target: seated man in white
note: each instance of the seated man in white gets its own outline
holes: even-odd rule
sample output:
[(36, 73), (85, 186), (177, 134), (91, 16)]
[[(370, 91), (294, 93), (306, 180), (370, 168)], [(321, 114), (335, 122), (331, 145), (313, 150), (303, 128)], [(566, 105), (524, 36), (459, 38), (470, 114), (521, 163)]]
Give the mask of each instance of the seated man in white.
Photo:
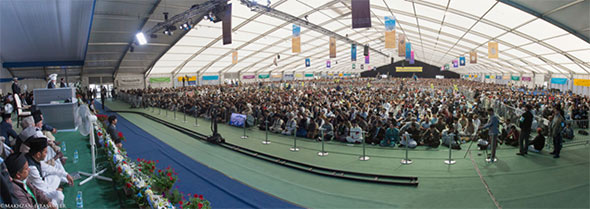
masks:
[(412, 138), (410, 133), (406, 132), (401, 136), (400, 146), (406, 146), (406, 141), (408, 142), (407, 144), (408, 148), (415, 148), (417, 146), (417, 142), (413, 139)]
[(285, 123), (285, 128), (282, 132), (283, 135), (292, 135), (292, 134), (295, 129), (297, 125), (297, 122), (294, 116), (290, 115), (289, 117), (290, 117), (287, 123), (286, 125)]
[(73, 178), (64, 170), (57, 169), (53, 166), (50, 166), (43, 161), (47, 154), (47, 139), (35, 137), (27, 140), (26, 145), (30, 148), (28, 153), (26, 155), (27, 161), (29, 165), (30, 172), (27, 180), (44, 193), (48, 198), (52, 199), (52, 204), (59, 205), (63, 204), (64, 196), (61, 188), (58, 188), (62, 182), (73, 185)]
[(284, 122), (283, 121), (279, 116), (280, 115), (276, 114), (274, 116), (274, 121), (271, 127), (269, 127), (269, 130), (272, 132), (276, 133), (280, 133), (284, 130), (282, 130), (282, 126)]
[(346, 137), (347, 142), (352, 143), (361, 143), (363, 139), (363, 131), (361, 127), (356, 122), (353, 122), (352, 127), (349, 132), (349, 136)]
[[(21, 124), (24, 129), (23, 130), (18, 137), (21, 141), (17, 142), (16, 148), (21, 152), (26, 153), (29, 151), (29, 147), (26, 144), (26, 140), (33, 136), (38, 137), (47, 137), (41, 132), (41, 128), (38, 126), (42, 126), (42, 121), (35, 124), (32, 116), (24, 118)], [(46, 157), (43, 161), (49, 164), (58, 168), (59, 169), (63, 169), (63, 163), (59, 159), (59, 157), (64, 155), (57, 155), (62, 152), (56, 147), (49, 147)], [(52, 140), (48, 140), (48, 143)], [(65, 156), (64, 159), (68, 159)]]

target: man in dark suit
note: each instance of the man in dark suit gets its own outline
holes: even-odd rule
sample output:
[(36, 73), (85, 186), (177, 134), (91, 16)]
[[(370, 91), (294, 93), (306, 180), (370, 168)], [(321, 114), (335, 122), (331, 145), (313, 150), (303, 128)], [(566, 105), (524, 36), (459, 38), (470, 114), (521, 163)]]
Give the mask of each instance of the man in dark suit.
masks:
[(14, 77), (13, 80), (12, 88), (13, 94), (19, 94), (21, 93), (21, 89), (19, 85), (18, 84), (18, 78), (16, 77)]
[(119, 137), (118, 132), (116, 127), (117, 121), (117, 117), (114, 115), (112, 115), (108, 117), (109, 125), (107, 129), (107, 131), (111, 138), (115, 143), (117, 147), (121, 148), (122, 146), (121, 140)]
[(520, 122), (520, 128), (521, 130), (519, 140), (519, 153), (515, 153), (518, 155), (523, 155), (527, 154), (527, 150), (529, 145), (529, 140), (533, 118), (533, 114), (531, 112), (532, 107), (530, 105), (526, 105), (525, 108), (526, 111), (521, 115)]
[[(3, 114), (2, 117), (2, 121), (0, 124), (0, 136), (4, 137), (6, 141), (5, 142), (7, 145), (12, 146), (16, 139), (18, 135), (12, 126), (11, 114)], [(0, 148), (2, 148), (2, 145), (0, 145)], [(9, 138), (12, 137), (12, 139)]]

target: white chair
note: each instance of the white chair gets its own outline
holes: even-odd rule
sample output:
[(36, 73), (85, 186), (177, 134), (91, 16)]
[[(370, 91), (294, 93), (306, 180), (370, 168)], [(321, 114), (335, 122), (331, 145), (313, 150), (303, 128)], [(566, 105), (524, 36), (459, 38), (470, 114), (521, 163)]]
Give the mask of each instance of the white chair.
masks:
[(17, 109), (17, 128), (19, 127), (21, 119), (22, 118), (26, 117), (31, 116), (31, 112), (29, 111), (24, 111), (31, 107), (30, 106), (30, 105), (23, 106), (20, 99), (18, 94), (14, 94), (14, 97)]

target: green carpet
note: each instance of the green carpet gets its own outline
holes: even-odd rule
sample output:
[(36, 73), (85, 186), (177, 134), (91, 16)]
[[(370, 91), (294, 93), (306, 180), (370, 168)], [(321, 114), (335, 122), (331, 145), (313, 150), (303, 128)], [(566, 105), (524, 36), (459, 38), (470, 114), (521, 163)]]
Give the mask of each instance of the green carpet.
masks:
[[(122, 190), (116, 189), (111, 182), (93, 179), (80, 187), (79, 183), (88, 177), (82, 175), (81, 178), (75, 181), (73, 186), (64, 186), (65, 204), (67, 208), (76, 208), (76, 196), (78, 191), (82, 191), (84, 208), (133, 208), (138, 207), (131, 201), (127, 200), (123, 194)], [(64, 166), (70, 174), (79, 171), (91, 173), (92, 169), (91, 154), (88, 137), (80, 135), (79, 132), (59, 132), (54, 135), (58, 141), (65, 142), (67, 150), (63, 154), (69, 158)], [(98, 152), (97, 166), (100, 168), (108, 167), (109, 169), (102, 175), (108, 177), (112, 177), (112, 170), (106, 162), (106, 157), (100, 148)], [(80, 162), (74, 163), (74, 153), (76, 149), (78, 152)]]
[[(318, 157), (317, 153), (321, 147), (320, 143), (299, 138), (297, 143), (302, 151), (295, 153), (287, 151), (293, 142), (293, 137), (270, 134), (269, 138), (272, 144), (264, 146), (261, 142), (265, 137), (265, 132), (252, 129), (247, 131), (248, 139), (240, 139), (243, 129), (220, 124), (219, 131), (227, 142), (273, 155), (309, 164), (343, 170), (381, 174), (419, 176), (420, 186), (410, 187), (374, 184), (320, 176), (280, 166), (250, 157), (213, 145), (196, 140), (137, 114), (121, 113), (125, 118), (166, 143), (195, 160), (221, 172), (235, 179), (260, 190), (305, 207), (318, 208), (490, 208), (496, 207), (475, 169), (469, 156), (463, 159), (467, 146), (460, 151), (452, 151), (457, 164), (449, 166), (443, 164), (443, 160), (448, 157), (448, 149), (441, 147), (432, 151), (421, 148), (410, 151), (410, 158), (414, 160), (414, 164), (406, 166), (399, 165), (405, 150), (367, 146), (367, 155), (371, 156), (371, 160), (364, 162), (357, 160), (362, 151), (360, 145), (350, 146), (340, 143), (326, 143), (326, 150), (331, 153), (326, 157)], [(508, 146), (502, 146), (498, 151), (499, 163), (491, 165), (484, 162), (484, 157), (477, 155), (477, 151), (473, 151), (473, 158), (492, 192), (502, 208), (589, 208), (589, 146), (580, 145), (563, 148), (561, 159), (554, 159), (545, 152), (524, 157), (516, 156), (516, 149)], [(111, 110), (141, 111), (155, 115), (160, 118), (205, 134), (211, 133), (209, 121), (199, 118), (199, 127), (194, 127), (195, 119), (190, 116), (184, 124), (182, 114), (177, 113), (177, 120), (173, 119), (171, 111), (166, 118), (164, 109), (159, 116), (157, 110), (153, 113), (145, 109), (129, 109), (127, 104), (120, 102), (110, 102), (106, 104)]]

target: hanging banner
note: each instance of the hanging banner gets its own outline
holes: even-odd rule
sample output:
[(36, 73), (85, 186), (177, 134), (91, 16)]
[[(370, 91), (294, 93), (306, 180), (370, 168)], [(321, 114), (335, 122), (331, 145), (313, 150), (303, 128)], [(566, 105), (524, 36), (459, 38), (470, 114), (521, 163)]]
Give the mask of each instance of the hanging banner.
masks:
[(409, 64), (415, 64), (414, 55), (414, 51), (411, 51)]
[(465, 56), (464, 58), (463, 56), (459, 58), (459, 62), (460, 66), (465, 66)]
[(245, 79), (254, 79), (255, 77), (255, 75), (243, 75), (242, 78)]
[(352, 0), (351, 2), (352, 18), (352, 28), (366, 28), (371, 27), (371, 19), (370, 4), (369, 0)]
[(285, 74), (283, 77), (284, 80), (293, 80), (294, 78), (294, 74)]
[(530, 77), (524, 77), (523, 75), (522, 80), (523, 81), (530, 81), (533, 79)]
[(490, 79), (490, 75), (485, 75), (485, 79)]
[(357, 53), (357, 45), (355, 44), (351, 44), (351, 61), (356, 61)]
[(329, 52), (330, 58), (336, 58), (336, 41), (335, 37), (330, 37), (329, 42)]
[(405, 51), (405, 58), (406, 60), (410, 60), (411, 52), (411, 44), (410, 42), (406, 42)]
[(370, 56), (367, 52), (367, 56), (365, 56), (365, 64), (369, 64), (370, 62)]
[(405, 55), (406, 45), (405, 38), (406, 37), (402, 34), (399, 35), (398, 46), (398, 56), (400, 57), (404, 57)]
[(326, 66), (327, 68), (331, 68), (331, 61), (329, 60), (327, 61), (326, 62)]
[(361, 64), (360, 67), (361, 70), (364, 70), (364, 64)]
[(554, 84), (566, 84), (568, 79), (566, 78), (551, 78), (551, 83)]
[(187, 81), (196, 81), (196, 76), (188, 76), (188, 78), (188, 79), (186, 79), (187, 77), (183, 76), (179, 76), (181, 77), (177, 77), (177, 80), (180, 82), (182, 82), (182, 78), (185, 78), (186, 82)]
[(302, 78), (304, 75), (300, 73), (296, 73), (295, 76), (297, 78)]
[(217, 75), (212, 75), (208, 76), (202, 76), (202, 80), (219, 80), (219, 76)]
[(444, 71), (445, 70), (444, 66), (441, 66), (441, 67), (440, 71)]
[(305, 74), (305, 77), (314, 77), (314, 74)]
[(169, 82), (171, 81), (170, 77), (151, 77), (149, 80), (150, 83), (162, 83)]
[(396, 42), (396, 34), (395, 30), (391, 31), (386, 31), (385, 34), (385, 48), (389, 48), (391, 49), (395, 48)]
[(408, 67), (403, 67), (399, 66), (397, 67), (396, 68), (396, 72), (421, 72), (423, 71), (423, 67), (419, 66), (418, 68), (418, 66)]
[(520, 76), (511, 76), (511, 80), (515, 81), (519, 81), (520, 80)]
[(385, 16), (384, 19), (385, 20), (384, 22), (386, 31), (391, 31), (395, 30), (396, 22), (395, 18), (392, 16)]
[(196, 81), (188, 81), (188, 83), (186, 84), (191, 85), (196, 85)]
[(305, 61), (305, 67), (310, 67), (310, 58), (306, 58)]
[(470, 64), (476, 64), (477, 62), (477, 52), (475, 51), (471, 51), (470, 54)]
[(452, 63), (454, 68), (458, 68), (458, 60), (453, 60)]
[(590, 79), (574, 79), (574, 85), (577, 86), (583, 86), (590, 87)]
[(354, 70), (356, 68), (356, 64), (354, 63), (352, 63), (352, 69)]
[(292, 42), (292, 52), (295, 53), (300, 53), (301, 51), (301, 46), (300, 41), (301, 41), (300, 37), (300, 33), (301, 29), (300, 26), (293, 24), (293, 28), (292, 31), (293, 35)]
[(490, 75), (490, 79), (496, 79), (495, 75)]
[(231, 24), (232, 16), (232, 4), (230, 3), (231, 4), (227, 4), (227, 8), (225, 11), (225, 13), (222, 19), (222, 31), (223, 41), (223, 45), (231, 44), (232, 42), (232, 33), (231, 35), (232, 29), (232, 22)]
[(261, 74), (257, 76), (259, 77), (257, 78), (262, 79), (266, 79), (270, 77), (270, 74)]
[(339, 77), (343, 77), (343, 73), (339, 73), (338, 75)]
[(238, 55), (237, 51), (233, 51), (232, 54), (232, 64), (237, 64), (238, 62)]
[(499, 80), (503, 80), (502, 77), (503, 76), (496, 76), (496, 79)]
[(449, 64), (445, 64), (444, 69), (444, 70), (448, 70), (446, 71), (450, 70), (450, 68)]
[(505, 75), (507, 76), (502, 76), (502, 80), (511, 80), (511, 76), (509, 76)]
[(496, 58), (500, 57), (497, 55), (499, 54), (498, 49), (498, 43), (496, 42), (489, 42), (488, 45), (488, 58)]

